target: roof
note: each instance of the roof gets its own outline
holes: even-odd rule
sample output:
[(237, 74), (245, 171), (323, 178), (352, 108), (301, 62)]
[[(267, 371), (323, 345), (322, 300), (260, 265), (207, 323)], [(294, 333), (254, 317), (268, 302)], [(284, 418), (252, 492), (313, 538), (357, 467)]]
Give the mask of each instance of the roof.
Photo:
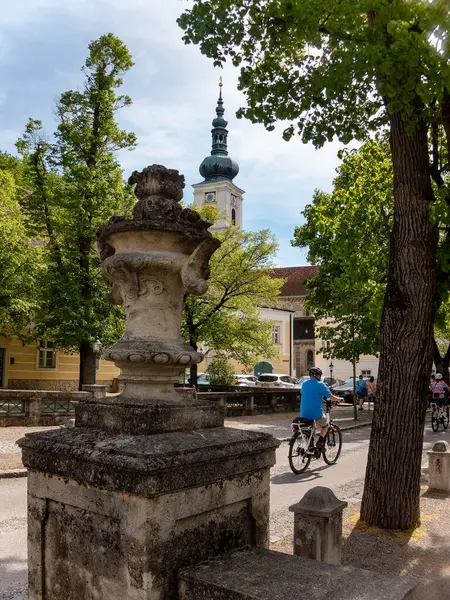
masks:
[(280, 296), (285, 297), (305, 296), (308, 293), (304, 284), (306, 279), (316, 276), (317, 270), (315, 266), (297, 266), (295, 267), (284, 267), (272, 269), (271, 276), (275, 278), (280, 278), (287, 279), (281, 289)]

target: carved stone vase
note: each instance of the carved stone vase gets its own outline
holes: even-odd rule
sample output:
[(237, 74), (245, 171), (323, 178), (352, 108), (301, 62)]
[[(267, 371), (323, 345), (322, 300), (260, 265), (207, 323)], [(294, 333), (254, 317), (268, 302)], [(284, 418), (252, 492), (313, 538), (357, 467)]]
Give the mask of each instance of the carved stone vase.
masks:
[[(141, 423), (147, 433), (185, 428), (187, 419), (192, 422), (193, 412), (187, 414), (183, 407), (192, 407), (195, 402), (194, 392), (175, 388), (184, 369), (192, 364), (201, 362), (203, 356), (191, 348), (182, 338), (180, 331), (185, 294), (203, 295), (206, 291), (209, 274), (208, 261), (220, 244), (207, 229), (212, 225), (192, 209), (182, 207), (179, 203), (183, 196), (184, 177), (175, 171), (156, 164), (130, 176), (129, 183), (134, 185), (137, 198), (132, 221), (115, 215), (98, 233), (98, 248), (104, 272), (112, 284), (112, 302), (123, 305), (126, 313), (126, 330), (122, 340), (103, 353), (103, 358), (114, 362), (121, 371), (120, 379), (124, 384), (124, 391), (102, 408), (98, 403), (81, 407), (77, 416), (79, 424), (96, 426), (110, 423), (115, 429), (111, 413), (111, 404), (116, 406), (116, 414), (121, 420), (121, 430), (126, 419), (134, 433), (136, 424)], [(211, 426), (218, 425), (210, 406), (205, 404), (203, 415)], [(119, 407), (127, 408), (120, 412)]]

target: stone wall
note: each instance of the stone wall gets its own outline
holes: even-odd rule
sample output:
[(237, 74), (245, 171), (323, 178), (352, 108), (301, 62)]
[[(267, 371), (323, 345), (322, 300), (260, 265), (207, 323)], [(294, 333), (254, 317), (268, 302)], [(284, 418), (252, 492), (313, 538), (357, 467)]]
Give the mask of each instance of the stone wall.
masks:
[(266, 388), (254, 388), (239, 388), (235, 391), (199, 392), (197, 397), (217, 403), (225, 409), (225, 416), (236, 416), (283, 412), (290, 412), (299, 410), (299, 406), (300, 394), (299, 390), (286, 388), (282, 389)]

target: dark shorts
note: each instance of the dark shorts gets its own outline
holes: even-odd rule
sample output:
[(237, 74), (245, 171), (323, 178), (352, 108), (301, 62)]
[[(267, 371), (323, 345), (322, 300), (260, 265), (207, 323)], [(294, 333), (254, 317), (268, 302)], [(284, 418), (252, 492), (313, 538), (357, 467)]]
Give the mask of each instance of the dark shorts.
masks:
[(359, 399), (363, 399), (367, 396), (366, 395), (363, 391), (362, 393), (357, 393), (358, 400)]

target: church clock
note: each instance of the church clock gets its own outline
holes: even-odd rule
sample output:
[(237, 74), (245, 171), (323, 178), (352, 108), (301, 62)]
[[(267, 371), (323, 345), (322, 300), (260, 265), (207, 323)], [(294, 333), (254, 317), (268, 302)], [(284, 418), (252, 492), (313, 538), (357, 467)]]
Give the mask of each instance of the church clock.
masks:
[(216, 192), (214, 191), (210, 192), (206, 192), (205, 194), (205, 198), (204, 203), (207, 204), (215, 204), (216, 202)]

